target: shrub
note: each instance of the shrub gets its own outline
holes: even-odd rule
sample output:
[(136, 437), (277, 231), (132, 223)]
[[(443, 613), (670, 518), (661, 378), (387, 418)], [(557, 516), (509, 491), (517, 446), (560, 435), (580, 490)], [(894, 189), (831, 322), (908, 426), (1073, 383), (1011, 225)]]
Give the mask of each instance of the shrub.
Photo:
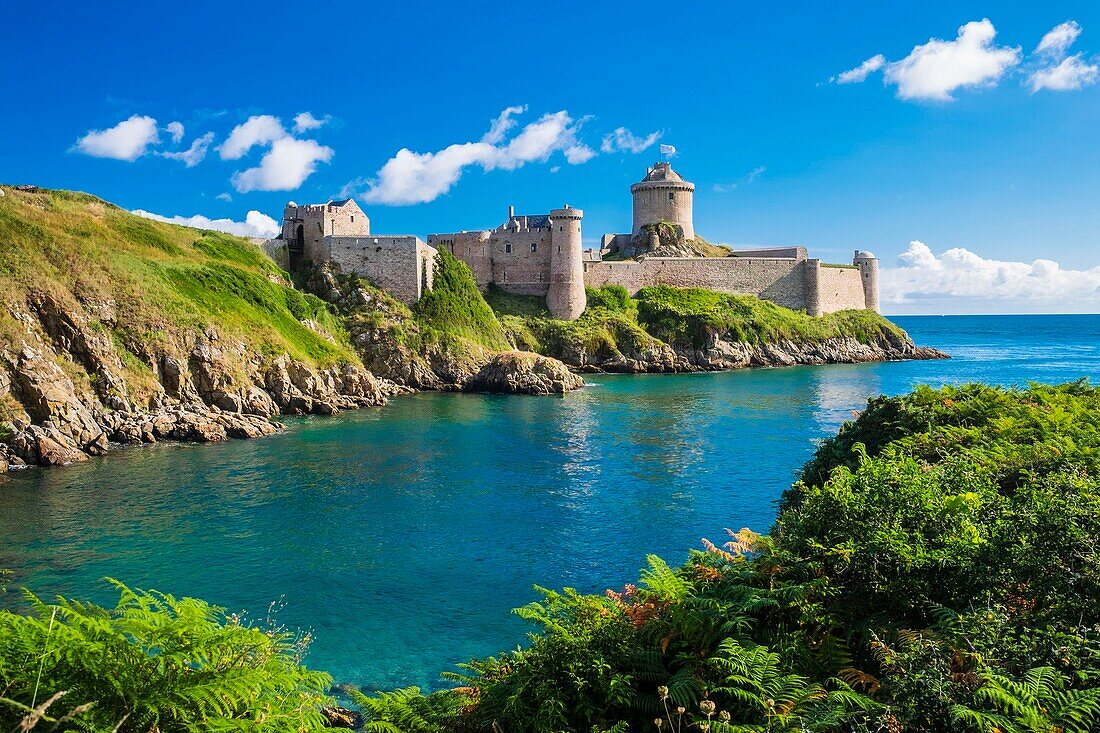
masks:
[(0, 723), (6, 731), (33, 717), (31, 711), (50, 699), (56, 701), (39, 716), (49, 723), (59, 695), (64, 694), (62, 706), (74, 719), (70, 724), (83, 730), (128, 732), (241, 730), (278, 732), (320, 730), (325, 722), (319, 710), (331, 681), (328, 675), (301, 667), (300, 661), (308, 641), (276, 627), (261, 628), (199, 600), (133, 590), (111, 580), (121, 598), (113, 609), (62, 599), (49, 605), (28, 594), (33, 613), (22, 615), (0, 610)]

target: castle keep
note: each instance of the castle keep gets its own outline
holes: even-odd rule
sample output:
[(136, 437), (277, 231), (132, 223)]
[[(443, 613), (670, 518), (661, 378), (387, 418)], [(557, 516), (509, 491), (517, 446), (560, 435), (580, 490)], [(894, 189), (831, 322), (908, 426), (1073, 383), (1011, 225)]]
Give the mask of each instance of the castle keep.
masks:
[(405, 302), (413, 303), (432, 287), (435, 255), (444, 248), (468, 265), (482, 291), (492, 284), (508, 292), (544, 297), (553, 317), (573, 321), (586, 307), (585, 288), (613, 284), (624, 286), (632, 295), (645, 286), (662, 284), (752, 295), (816, 316), (846, 309), (878, 309), (878, 261), (871, 252), (857, 250), (850, 265), (823, 264), (800, 246), (735, 251), (707, 244), (696, 237), (693, 221), (694, 184), (685, 180), (668, 162), (658, 162), (648, 169), (644, 178), (631, 186), (633, 217), (631, 234), (604, 234), (598, 250), (583, 250), (581, 234), (582, 211), (567, 205), (544, 214), (518, 216), (510, 205), (506, 221), (493, 229), (429, 235), (427, 243), (412, 235), (371, 235), (369, 218), (351, 198), (304, 206), (287, 203), (280, 240), (270, 241), (290, 269), (298, 269), (303, 262), (335, 262), (343, 271), (363, 276)]

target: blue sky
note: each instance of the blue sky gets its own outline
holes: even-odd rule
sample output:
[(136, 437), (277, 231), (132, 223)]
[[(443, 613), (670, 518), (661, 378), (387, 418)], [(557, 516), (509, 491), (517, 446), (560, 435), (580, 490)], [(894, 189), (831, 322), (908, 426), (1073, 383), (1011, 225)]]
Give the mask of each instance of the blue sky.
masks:
[(674, 165), (696, 184), (696, 230), (710, 240), (740, 246), (803, 243), (824, 260), (848, 261), (854, 248), (873, 249), (882, 261), (887, 312), (1098, 312), (1100, 279), (1100, 83), (1100, 6), (1090, 3), (730, 3), (557, 3), (549, 10), (517, 3), (355, 3), (341, 8), (271, 3), (245, 8), (194, 1), (173, 12), (138, 3), (72, 4), (20, 3), (8, 8), (2, 31), (8, 114), (0, 115), (0, 181), (86, 190), (126, 207), (164, 215), (245, 221), (251, 210), (277, 219), (286, 200), (317, 202), (349, 191), (360, 197), (377, 232), (420, 234), (495, 226), (511, 202), (521, 211), (542, 212), (566, 202), (585, 210), (585, 240), (630, 227), (629, 184), (642, 176), (661, 142), (677, 147)]

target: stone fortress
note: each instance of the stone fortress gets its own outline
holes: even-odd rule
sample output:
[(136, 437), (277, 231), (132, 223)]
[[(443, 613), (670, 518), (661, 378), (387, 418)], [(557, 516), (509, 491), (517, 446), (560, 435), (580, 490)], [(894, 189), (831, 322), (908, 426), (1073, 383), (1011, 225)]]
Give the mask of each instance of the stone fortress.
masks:
[(633, 295), (645, 286), (662, 284), (752, 295), (815, 316), (847, 309), (879, 309), (877, 260), (871, 252), (857, 250), (851, 265), (824, 264), (801, 246), (739, 250), (716, 247), (696, 238), (693, 220), (694, 187), (666, 162), (658, 162), (632, 187), (633, 223), (630, 234), (604, 234), (599, 250), (583, 250), (581, 232), (582, 211), (567, 205), (544, 214), (518, 216), (510, 205), (506, 221), (493, 229), (429, 235), (427, 243), (413, 235), (372, 235), (369, 219), (352, 198), (301, 207), (292, 201), (285, 207), (282, 234), (267, 245), (289, 269), (296, 270), (305, 262), (333, 262), (345, 272), (358, 274), (407, 303), (415, 302), (432, 287), (435, 256), (442, 247), (469, 265), (481, 290), (493, 285), (511, 293), (543, 296), (553, 317), (568, 320), (578, 318), (586, 306), (585, 288), (617, 283)]

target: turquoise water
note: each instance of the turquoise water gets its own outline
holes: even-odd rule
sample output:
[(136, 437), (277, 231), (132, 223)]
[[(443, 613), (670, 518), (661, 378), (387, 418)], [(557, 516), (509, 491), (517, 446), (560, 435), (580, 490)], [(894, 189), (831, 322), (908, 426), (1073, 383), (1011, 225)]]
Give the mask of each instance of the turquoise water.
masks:
[(832, 433), (874, 394), (904, 392), (916, 383), (1064, 381), (1086, 376), (1100, 382), (1100, 316), (897, 318), (919, 343), (943, 348), (957, 358), (947, 361), (748, 370), (717, 374), (591, 378), (588, 389), (558, 399), (426, 393), (395, 400), (387, 407), (332, 417), (289, 420), (291, 430), (270, 438), (205, 446), (166, 445), (112, 452), (112, 456), (64, 469), (22, 471), (0, 487), (0, 566), (41, 594), (65, 593), (107, 601), (112, 597), (96, 579), (109, 574), (132, 585), (203, 598), (262, 618), (270, 602), (282, 599), (281, 623), (313, 630), (316, 639), (308, 662), (344, 681), (371, 687), (438, 686), (438, 672), (459, 661), (521, 644), (524, 629), (508, 610), (533, 599), (532, 583), (596, 591), (634, 581), (648, 551), (678, 562), (703, 537), (721, 539), (725, 527), (767, 530), (774, 517), (776, 499), (821, 438)]

